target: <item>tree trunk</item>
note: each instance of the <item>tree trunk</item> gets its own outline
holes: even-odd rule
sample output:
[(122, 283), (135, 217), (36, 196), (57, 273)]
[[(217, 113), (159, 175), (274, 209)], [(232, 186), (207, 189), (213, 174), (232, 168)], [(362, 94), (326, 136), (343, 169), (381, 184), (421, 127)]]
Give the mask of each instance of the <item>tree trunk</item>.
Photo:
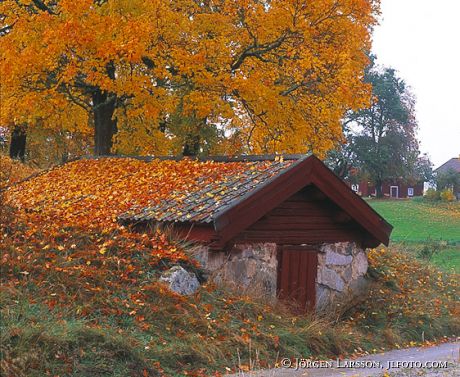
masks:
[(15, 159), (19, 159), (23, 162), (25, 161), (26, 139), (26, 130), (22, 127), (16, 126), (13, 131), (11, 136), (11, 140), (9, 152), (10, 158)]
[(383, 196), (382, 184), (382, 180), (381, 179), (377, 179), (375, 183), (376, 195), (377, 198), (382, 198)]
[(183, 149), (183, 156), (196, 156), (199, 154), (200, 150), (200, 136), (198, 135), (187, 135)]
[(113, 136), (117, 133), (116, 119), (113, 119), (113, 115), (115, 110), (116, 100), (116, 95), (97, 89), (92, 95), (93, 103), (94, 122), (95, 128), (94, 151), (95, 155), (110, 155), (113, 142)]
[(183, 150), (183, 156), (195, 156), (199, 155), (201, 151), (202, 137), (201, 131), (206, 127), (207, 117), (199, 119), (194, 116), (188, 117), (188, 122), (191, 122), (191, 126), (185, 135)]
[(337, 176), (343, 180), (347, 177), (349, 172), (351, 168), (351, 164), (344, 160), (340, 160), (337, 164), (334, 170), (334, 172)]

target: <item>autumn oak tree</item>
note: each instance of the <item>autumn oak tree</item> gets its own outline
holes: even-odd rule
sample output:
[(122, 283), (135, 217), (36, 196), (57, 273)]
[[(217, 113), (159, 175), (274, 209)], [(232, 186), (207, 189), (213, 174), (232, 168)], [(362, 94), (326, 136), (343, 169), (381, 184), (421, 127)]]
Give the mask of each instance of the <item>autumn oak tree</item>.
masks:
[(320, 0), (314, 1), (282, 0), (266, 1), (244, 0), (197, 1), (191, 0), (153, 1), (129, 0), (5, 0), (0, 3), (0, 14), (2, 97), (1, 122), (5, 124), (26, 122), (32, 128), (36, 121), (51, 128), (55, 126), (88, 131), (94, 129), (95, 153), (99, 155), (114, 152), (198, 154), (218, 130), (229, 141), (227, 153), (238, 149), (249, 153), (272, 152), (303, 152), (310, 150), (321, 155), (342, 138), (341, 120), (345, 110), (360, 108), (368, 103), (370, 88), (362, 79), (370, 43), (370, 31), (379, 7), (379, 0)]

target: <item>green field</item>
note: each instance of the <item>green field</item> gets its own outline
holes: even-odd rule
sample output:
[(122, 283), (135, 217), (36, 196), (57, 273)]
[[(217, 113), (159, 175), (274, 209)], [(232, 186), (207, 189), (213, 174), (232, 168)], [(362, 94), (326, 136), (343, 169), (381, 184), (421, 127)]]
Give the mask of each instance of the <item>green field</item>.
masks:
[(460, 274), (460, 203), (430, 202), (421, 199), (403, 200), (373, 200), (367, 202), (386, 219), (394, 228), (391, 237), (391, 244), (420, 256), (421, 251), (426, 245), (436, 250), (429, 260), (437, 266), (445, 270), (454, 270)]
[(440, 252), (436, 253), (433, 257), (431, 261), (436, 265), (441, 268), (445, 270), (449, 270), (454, 269), (458, 273), (460, 273), (460, 247), (459, 246), (440, 250)]
[(391, 241), (418, 242), (422, 242), (428, 240), (442, 240), (451, 243), (460, 243), (460, 203), (429, 202), (419, 199), (411, 200), (369, 200), (368, 203), (390, 223), (392, 224), (394, 228), (391, 236)]

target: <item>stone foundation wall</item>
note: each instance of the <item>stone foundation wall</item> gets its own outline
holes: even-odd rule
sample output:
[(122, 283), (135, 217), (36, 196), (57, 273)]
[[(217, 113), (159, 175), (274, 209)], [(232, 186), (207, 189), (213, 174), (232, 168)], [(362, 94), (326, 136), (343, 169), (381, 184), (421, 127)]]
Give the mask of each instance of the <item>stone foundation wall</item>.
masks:
[(367, 272), (368, 264), (367, 254), (363, 249), (353, 242), (343, 242), (332, 244), (323, 244), (320, 248), (318, 255), (318, 272), (316, 284), (317, 292), (317, 310), (324, 309), (332, 303), (341, 303), (345, 305), (355, 300), (366, 292), (368, 283), (364, 276)]
[[(258, 243), (254, 244), (236, 244), (230, 252), (208, 252), (207, 246), (200, 246), (194, 252), (194, 256), (215, 282), (228, 284), (238, 288), (251, 290), (275, 298), (277, 289), (277, 246), (273, 243)], [(325, 309), (332, 303), (349, 303), (367, 291), (367, 281), (364, 277), (368, 267), (367, 255), (365, 251), (353, 242), (344, 242), (333, 244), (324, 244), (320, 246), (318, 256), (318, 264), (316, 284), (317, 294), (317, 310)]]
[(213, 280), (218, 283), (225, 283), (240, 288), (251, 290), (259, 294), (263, 294), (272, 297), (276, 297), (277, 269), (276, 244), (272, 243), (257, 243), (253, 244), (236, 244), (230, 252), (208, 252), (208, 247), (201, 247), (196, 249), (194, 254), (204, 269), (207, 270)]

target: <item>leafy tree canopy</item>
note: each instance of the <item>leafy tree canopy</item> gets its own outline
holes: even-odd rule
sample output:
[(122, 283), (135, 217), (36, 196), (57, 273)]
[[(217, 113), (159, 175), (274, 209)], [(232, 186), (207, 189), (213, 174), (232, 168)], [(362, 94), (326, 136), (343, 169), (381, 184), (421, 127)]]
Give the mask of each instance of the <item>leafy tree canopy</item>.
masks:
[(28, 123), (29, 127), (41, 126), (94, 135), (95, 153), (105, 154), (111, 151), (144, 153), (175, 153), (188, 150), (192, 153), (211, 147), (212, 140), (231, 140), (218, 146), (225, 152), (240, 149), (249, 152), (300, 152), (311, 150), (321, 155), (342, 138), (340, 121), (346, 109), (362, 108), (369, 100), (369, 85), (363, 83), (363, 71), (368, 61), (365, 51), (370, 49), (370, 31), (379, 7), (379, 0), (264, 1), (246, 0), (197, 1), (191, 0), (160, 1), (122, 0), (5, 0), (0, 3), (0, 36), (2, 51), (0, 63), (2, 107), (0, 117), (2, 124)]
[(402, 179), (408, 181), (430, 180), (432, 176), (431, 163), (426, 155), (420, 156), (419, 146), (416, 134), (418, 127), (415, 112), (415, 98), (403, 80), (398, 77), (394, 69), (377, 67), (372, 63), (366, 71), (365, 81), (372, 85), (372, 98), (371, 105), (367, 108), (356, 111), (349, 111), (344, 121), (344, 129), (347, 139), (347, 143), (329, 155), (329, 160), (335, 171), (344, 178), (350, 178), (350, 173), (354, 167), (363, 175), (370, 179), (376, 187), (377, 195), (381, 197), (381, 186), (383, 181), (387, 179)]

